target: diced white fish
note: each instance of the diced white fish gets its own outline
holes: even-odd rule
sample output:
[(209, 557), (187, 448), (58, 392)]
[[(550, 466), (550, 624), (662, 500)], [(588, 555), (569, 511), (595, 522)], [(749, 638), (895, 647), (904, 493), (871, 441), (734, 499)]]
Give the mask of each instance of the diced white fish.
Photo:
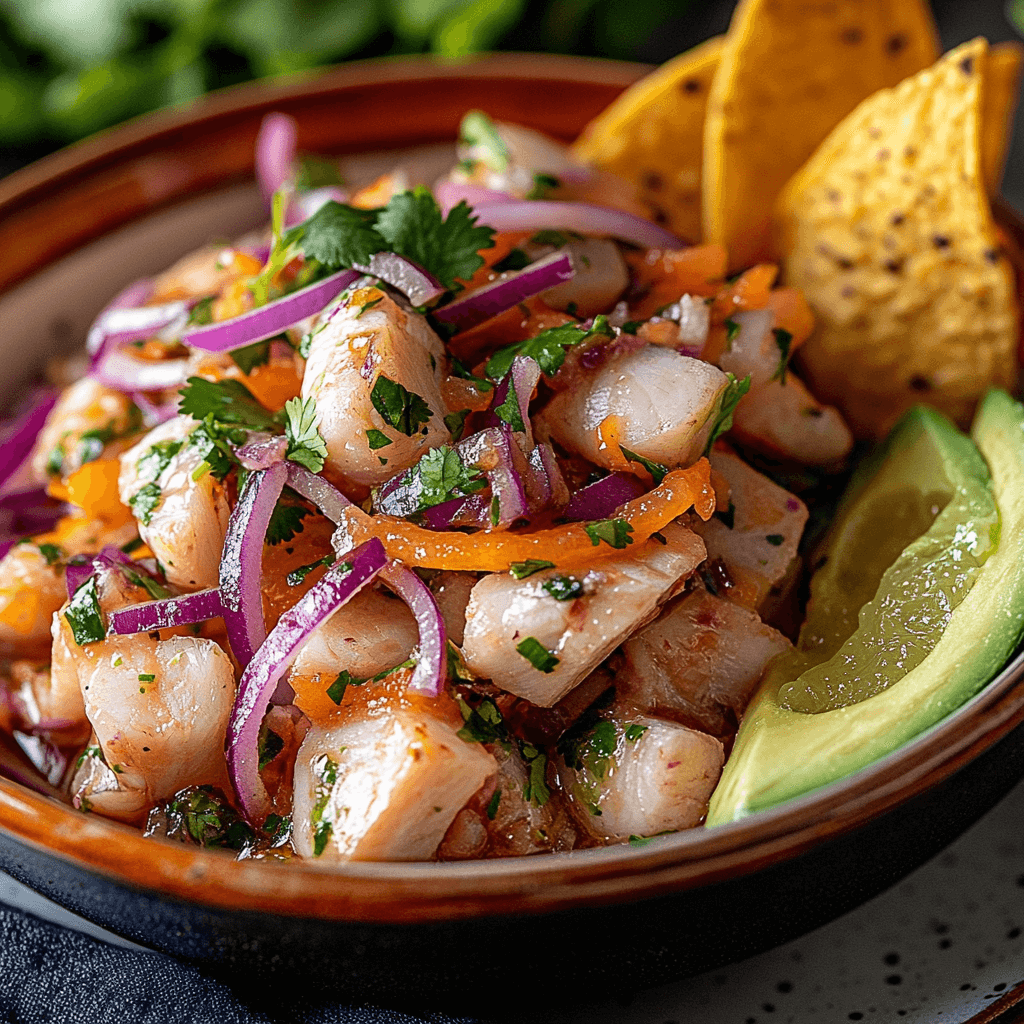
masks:
[[(218, 586), (219, 567), (230, 511), (223, 485), (210, 472), (201, 470), (204, 459), (202, 450), (188, 441), (198, 424), (188, 416), (177, 416), (149, 431), (141, 441), (122, 455), (118, 484), (121, 501), (136, 512), (139, 533), (163, 567), (168, 581), (186, 591)], [(159, 489), (153, 508), (139, 506), (137, 495), (150, 484)]]
[[(608, 468), (621, 468), (624, 458), (617, 445), (672, 468), (690, 466), (703, 453), (728, 381), (724, 373), (713, 365), (657, 345), (648, 345), (638, 351), (619, 354), (594, 371), (581, 375), (573, 388), (557, 393), (538, 417), (545, 431), (567, 450)], [(616, 451), (610, 448), (608, 437), (615, 437)]]
[(803, 502), (730, 452), (716, 450), (709, 455), (712, 468), (723, 476), (731, 489), (730, 506), (717, 512), (708, 522), (694, 521), (693, 528), (706, 542), (709, 564), (720, 558), (731, 579), (725, 596), (752, 609), (763, 609), (773, 590), (787, 576), (796, 556), (808, 514)]
[(467, 608), (472, 590), (479, 578), (474, 574), (466, 572), (441, 571), (429, 584), (445, 624), (448, 638), (461, 647), (464, 638)]
[(685, 294), (676, 302), (662, 310), (659, 315), (643, 322), (637, 330), (637, 336), (650, 343), (679, 350), (687, 354), (700, 353), (707, 340), (710, 327), (710, 310), (704, 299)]
[(741, 328), (719, 360), (720, 367), (741, 379), (750, 374), (751, 390), (740, 402), (734, 414), (733, 430), (736, 436), (763, 449), (808, 465), (831, 465), (842, 461), (852, 449), (853, 437), (841, 415), (835, 408), (817, 402), (791, 368), (786, 370), (784, 383), (780, 371), (783, 354), (773, 333), (773, 312), (769, 309), (737, 312), (731, 317)]
[(45, 482), (52, 474), (68, 476), (81, 467), (84, 462), (95, 459), (104, 446), (103, 442), (83, 442), (82, 436), (92, 431), (122, 435), (129, 429), (136, 411), (129, 396), (104, 386), (91, 377), (83, 377), (64, 391), (49, 414), (33, 445), (30, 463), (32, 480), (37, 483)]
[(617, 704), (603, 714), (597, 723), (574, 740), (559, 770), (579, 824), (594, 837), (606, 842), (691, 828), (702, 822), (724, 763), (724, 747), (715, 737), (679, 724), (644, 715), (624, 704)]
[(755, 612), (699, 588), (675, 601), (654, 621), (623, 644), (624, 667), (616, 678), (616, 695), (643, 711), (669, 718), (679, 716), (687, 723), (720, 737), (732, 731), (770, 661), (793, 646), (785, 636), (763, 623)]
[[(302, 385), (302, 398), (315, 398), (320, 416), (319, 430), (328, 447), (327, 465), (351, 481), (370, 486), (379, 484), (413, 465), (429, 449), (452, 440), (443, 418), (448, 411), (440, 394), (446, 365), (443, 343), (420, 314), (403, 309), (382, 290), (368, 286), (354, 291), (333, 310), (325, 313), (312, 338)], [(387, 409), (388, 423), (372, 401), (375, 387), (379, 403)]]
[[(705, 546), (693, 532), (680, 524), (670, 524), (661, 531), (667, 543), (649, 542), (636, 552), (602, 560), (597, 568), (576, 574), (583, 595), (561, 601), (549, 591), (566, 575), (557, 569), (545, 570), (520, 581), (505, 573), (489, 574), (474, 586), (468, 608), (463, 650), (468, 669), (481, 678), (491, 679), (498, 687), (543, 707), (551, 707), (594, 670), (620, 643), (648, 620), (705, 558)], [(536, 641), (536, 652), (546, 651), (557, 662), (540, 667), (518, 648), (529, 639)]]
[(296, 657), (291, 670), (295, 675), (314, 678), (321, 677), (328, 685), (343, 669), (356, 679), (366, 679), (393, 668), (408, 659), (418, 641), (418, 631), (415, 619), (403, 601), (371, 588), (364, 588), (316, 629)]
[[(571, 238), (560, 249), (570, 255), (574, 272), (573, 278), (542, 293), (540, 297), (551, 308), (566, 311), (583, 318), (594, 316), (612, 307), (629, 285), (628, 269), (617, 244), (610, 239), (582, 238)], [(555, 251), (554, 247), (527, 248), (536, 259), (550, 251)]]
[[(369, 706), (344, 715), (337, 725), (312, 725), (299, 750), (295, 761), (293, 804), (293, 842), (298, 855), (333, 862), (348, 860), (429, 860), (462, 807), (496, 770), (495, 759), (479, 744), (459, 739), (453, 717), (442, 708), (429, 711), (422, 706), (402, 707), (370, 695)], [(448, 697), (438, 702), (453, 704)]]

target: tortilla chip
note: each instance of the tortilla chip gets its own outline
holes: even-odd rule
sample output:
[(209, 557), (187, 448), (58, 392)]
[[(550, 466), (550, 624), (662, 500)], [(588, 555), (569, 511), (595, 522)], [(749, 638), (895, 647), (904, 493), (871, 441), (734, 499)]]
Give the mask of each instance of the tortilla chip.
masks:
[(818, 398), (839, 406), (858, 434), (882, 436), (906, 408), (923, 400), (967, 425), (977, 399), (992, 385), (1015, 389), (1017, 318), (1013, 271), (1000, 247), (981, 171), (980, 126), (986, 41), (979, 38), (952, 51), (935, 66), (863, 102), (834, 131), (787, 186), (779, 202), (779, 237), (787, 282), (803, 290), (818, 323), (801, 352), (801, 364)]
[(771, 216), (777, 195), (830, 131), (866, 97), (931, 65), (939, 55), (936, 30), (926, 3), (920, 0), (741, 0), (734, 14), (711, 89), (704, 136), (703, 195), (703, 240), (724, 245), (730, 254), (730, 271), (773, 259)]
[(615, 173), (636, 184), (643, 202), (651, 208), (652, 217), (685, 240), (698, 242), (701, 232), (701, 192), (700, 183), (704, 122), (707, 99), (724, 39), (718, 36), (677, 57), (633, 85), (586, 127), (572, 149), (576, 159)]
[(1024, 46), (1015, 41), (993, 45), (989, 51), (985, 69), (983, 90), (981, 155), (983, 175), (990, 196), (998, 194), (1002, 178), (1020, 91), (1022, 65), (1024, 61)]

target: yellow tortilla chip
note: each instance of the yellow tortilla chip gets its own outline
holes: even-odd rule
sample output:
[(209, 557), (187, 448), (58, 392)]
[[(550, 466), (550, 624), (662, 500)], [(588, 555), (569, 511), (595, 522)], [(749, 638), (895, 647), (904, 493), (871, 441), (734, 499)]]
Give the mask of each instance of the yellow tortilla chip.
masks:
[(726, 246), (732, 271), (773, 258), (770, 222), (775, 200), (791, 176), (802, 166), (829, 132), (866, 97), (931, 65), (939, 55), (936, 31), (926, 2), (916, 0), (741, 0), (734, 14), (710, 96), (704, 136), (703, 195), (703, 240)]
[(1022, 65), (1024, 61), (1024, 46), (1015, 41), (993, 45), (989, 51), (985, 69), (982, 106), (982, 126), (981, 153), (983, 176), (990, 195), (998, 194), (1002, 178), (1020, 91)]
[(572, 150), (580, 161), (615, 173), (634, 183), (653, 218), (687, 241), (699, 241), (701, 232), (701, 174), (704, 121), (708, 95), (724, 37), (716, 37), (677, 57), (630, 87), (585, 128)]
[(786, 282), (802, 289), (816, 317), (816, 330), (800, 351), (802, 366), (818, 398), (840, 407), (857, 433), (881, 437), (905, 409), (922, 399), (967, 425), (977, 399), (992, 385), (1014, 389), (1017, 379), (1017, 318), (1013, 270), (1000, 249), (981, 170), (980, 126), (986, 41), (977, 39), (953, 51), (931, 68), (866, 100), (836, 128), (784, 190), (777, 211)]

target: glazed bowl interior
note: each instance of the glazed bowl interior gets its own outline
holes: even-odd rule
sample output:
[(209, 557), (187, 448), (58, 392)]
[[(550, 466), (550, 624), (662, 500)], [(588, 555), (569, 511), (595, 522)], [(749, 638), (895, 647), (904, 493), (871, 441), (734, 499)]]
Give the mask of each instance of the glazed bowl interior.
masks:
[[(79, 349), (90, 321), (113, 293), (134, 278), (155, 273), (201, 243), (231, 238), (259, 224), (264, 214), (251, 173), (253, 143), (262, 115), (279, 108), (298, 118), (301, 150), (343, 154), (350, 179), (364, 182), (401, 160), (431, 181), (449, 162), (458, 121), (469, 104), (568, 139), (645, 68), (584, 59), (500, 56), (454, 65), (412, 60), (355, 65), (312, 78), (232, 90), (186, 109), (145, 118), (52, 157), (0, 183), (0, 380), (7, 403), (50, 355)], [(537, 912), (633, 900), (746, 876), (862, 827), (948, 779), (1024, 721), (1024, 660), (1018, 655), (992, 684), (944, 721), (869, 768), (817, 792), (734, 824), (671, 835), (643, 847), (620, 846), (526, 859), (446, 863), (351, 863), (329, 868), (315, 862), (236, 862), (226, 854), (147, 838), (132, 829), (75, 810), (0, 778), (0, 827), (19, 841), (104, 876), (169, 897), (209, 906), (342, 921), (423, 922)]]

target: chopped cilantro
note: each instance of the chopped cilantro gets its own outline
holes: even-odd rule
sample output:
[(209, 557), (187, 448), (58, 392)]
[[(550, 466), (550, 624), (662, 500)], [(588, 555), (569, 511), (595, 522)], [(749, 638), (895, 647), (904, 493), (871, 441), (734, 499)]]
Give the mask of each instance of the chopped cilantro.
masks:
[(189, 840), (202, 846), (240, 850), (251, 847), (255, 841), (255, 836), (250, 828), (218, 791), (209, 786), (201, 786), (194, 789), (181, 791), (169, 805), (170, 826), (167, 834)]
[(510, 164), (510, 156), (507, 146), (497, 131), (494, 122), (480, 110), (471, 110), (465, 114), (460, 125), (459, 136), (460, 143), (475, 150), (475, 156), (489, 169), (498, 173), (506, 171)]
[(616, 549), (622, 549), (633, 543), (632, 537), (633, 527), (628, 521), (621, 519), (605, 519), (584, 524), (584, 529), (591, 541), (593, 546), (598, 546), (602, 541)]
[(581, 732), (567, 734), (559, 746), (568, 766), (587, 775), (595, 782), (600, 782), (606, 775), (617, 746), (618, 734), (615, 724), (610, 720), (601, 718), (588, 728)]
[(501, 789), (497, 788), (493, 794), (486, 808), (486, 813), (489, 820), (494, 820), (499, 806), (501, 795)]
[(447, 414), (443, 417), (445, 425), (454, 440), (460, 440), (464, 431), (466, 420), (469, 415), (471, 410), (467, 409), (463, 409), (458, 411)]
[(413, 516), (429, 508), (460, 497), (464, 497), (484, 489), (487, 485), (486, 479), (475, 466), (465, 464), (457, 450), (447, 445), (442, 445), (427, 452), (418, 463), (404, 474), (401, 479), (402, 486), (381, 500), (379, 508), (387, 513), (403, 516)]
[(321, 856), (332, 833), (332, 823), (324, 817), (331, 794), (338, 777), (338, 763), (324, 755), (315, 760), (313, 767), (317, 781), (315, 792), (317, 798), (310, 815), (310, 822), (314, 829), (314, 856)]
[(630, 723), (625, 730), (625, 737), (627, 741), (636, 743), (646, 731), (650, 728), (639, 723)]
[(528, 637), (516, 645), (516, 651), (525, 658), (539, 671), (548, 674), (554, 671), (559, 663), (559, 659), (534, 637)]
[(463, 364), (457, 358), (453, 357), (450, 360), (450, 375), (470, 381), (476, 388), (479, 392), (490, 392), (494, 387), (493, 382), (484, 378), (478, 377), (469, 372)]
[(254, 369), (269, 362), (272, 338), (238, 348), (229, 351), (230, 357), (244, 374), (250, 375)]
[(424, 186), (417, 186), (415, 190), (395, 195), (377, 217), (376, 228), (387, 244), (383, 247), (404, 256), (430, 272), (448, 289), (454, 288), (458, 279), (468, 279), (485, 263), (478, 250), (493, 247), (493, 229), (477, 224), (477, 218), (472, 209), (463, 201), (450, 210), (446, 218), (442, 219), (442, 213), (431, 193)]
[(75, 763), (75, 771), (81, 766), (87, 758), (94, 758), (102, 761), (102, 755), (101, 748), (97, 745), (90, 745), (85, 747), (78, 757)]
[(62, 472), (64, 460), (67, 453), (63, 443), (58, 443), (48, 454), (45, 468), (48, 475), (58, 475)]
[(545, 375), (554, 376), (564, 363), (566, 350), (577, 345), (594, 336), (614, 337), (614, 330), (608, 325), (607, 316), (596, 317), (593, 326), (586, 328), (576, 324), (565, 324), (544, 331), (532, 338), (503, 347), (493, 354), (486, 364), (485, 371), (490, 378), (497, 380), (506, 374), (516, 356), (521, 355), (530, 357), (536, 361)]
[(509, 570), (512, 576), (519, 580), (523, 579), (539, 571), (546, 569), (555, 567), (555, 563), (546, 560), (532, 559), (528, 559), (525, 561), (511, 563)]
[(368, 678), (358, 678), (354, 677), (346, 670), (342, 670), (334, 681), (326, 690), (326, 694), (336, 705), (340, 705), (346, 691), (349, 686), (361, 686), (367, 682)]
[(266, 543), (275, 546), (290, 541), (304, 529), (303, 520), (308, 516), (312, 514), (310, 510), (301, 505), (293, 503), (285, 498), (293, 493), (288, 489), (284, 493), (272, 512), (266, 536)]
[(530, 265), (532, 261), (527, 253), (523, 250), (519, 248), (513, 248), (505, 257), (497, 261), (491, 266), (491, 270), (496, 273), (501, 273), (521, 270)]
[(275, 417), (262, 406), (245, 386), (237, 380), (227, 379), (213, 382), (197, 377), (190, 377), (180, 392), (179, 412), (201, 421), (210, 415), (217, 424), (227, 424), (262, 430), (271, 429), (276, 425)]
[(155, 681), (155, 674), (151, 673), (138, 673), (138, 682), (151, 682)]
[(84, 432), (80, 435), (78, 452), (80, 463), (85, 463), (93, 461), (101, 456), (106, 445), (112, 441), (118, 436), (114, 426), (114, 422), (110, 421), (107, 425), (101, 428), (94, 428)]
[(406, 435), (411, 437), (431, 418), (432, 414), (430, 407), (420, 396), (408, 391), (405, 387), (381, 374), (376, 380), (371, 391), (371, 401), (374, 407), (386, 424)]
[(522, 432), (526, 429), (514, 381), (510, 378), (508, 382), (508, 388), (505, 400), (495, 408), (494, 412), (498, 419), (509, 425), (513, 431)]
[(543, 582), (542, 587), (546, 592), (557, 600), (563, 601), (575, 599), (581, 597), (584, 592), (583, 582), (571, 576), (555, 576)]
[(78, 588), (65, 609), (64, 616), (70, 627), (76, 644), (81, 646), (104, 639), (106, 632), (99, 604), (96, 580), (96, 576), (90, 576), (87, 581)]
[(381, 431), (375, 428), (366, 430), (367, 441), (370, 449), (375, 450), (391, 445), (394, 442)]
[(184, 445), (184, 441), (168, 441), (154, 443), (138, 460), (136, 466), (139, 478), (149, 481), (156, 481)]
[(732, 344), (741, 331), (741, 325), (731, 318), (725, 320), (723, 325), (726, 329), (726, 350), (731, 351)]
[(278, 258), (270, 261), (270, 266), (279, 262), (283, 267), (300, 249), (308, 260), (315, 260), (325, 267), (332, 269), (368, 264), (371, 256), (388, 248), (373, 225), (378, 211), (357, 209), (330, 199), (308, 219), (286, 231), (275, 249)]
[(631, 834), (628, 840), (630, 846), (644, 846), (651, 842), (654, 837)]
[(544, 200), (552, 190), (557, 189), (561, 183), (557, 177), (545, 173), (535, 172), (533, 176), (533, 184), (530, 190), (525, 197), (528, 200)]
[(380, 294), (376, 299), (373, 299), (362, 304), (355, 315), (356, 320), (360, 317), (367, 311), (373, 308), (383, 301), (384, 295)]
[(460, 649), (449, 639), (447, 643), (447, 668), (449, 679), (453, 681), (471, 683), (475, 680), (475, 676), (468, 668)]
[(782, 328), (774, 328), (773, 333), (780, 354), (779, 365), (770, 380), (779, 380), (781, 384), (785, 386), (787, 369), (790, 356), (790, 352), (793, 336), (791, 332)]
[(642, 325), (643, 325), (644, 321), (632, 320), (622, 324), (620, 330), (623, 333), (635, 336)]
[(129, 499), (129, 505), (137, 520), (147, 526), (151, 523), (153, 513), (162, 499), (162, 490), (154, 481), (146, 484)]
[(144, 543), (140, 537), (136, 537), (121, 546), (120, 550), (126, 554), (130, 554), (142, 547)]
[(727, 510), (716, 510), (714, 514), (716, 518), (724, 524), (730, 530), (734, 528), (736, 507), (731, 499)]
[(58, 562), (63, 556), (62, 550), (55, 544), (43, 542), (38, 545), (38, 549), (45, 560), (48, 566), (52, 566)]
[(291, 834), (292, 828), (292, 821), (290, 816), (283, 816), (275, 814), (269, 814), (262, 829), (274, 846), (281, 846), (287, 841)]
[(783, 544), (785, 539), (783, 535), (779, 534), (771, 534), (766, 536), (766, 541), (773, 546), (779, 547)]
[(550, 229), (543, 229), (534, 234), (530, 239), (530, 243), (534, 245), (543, 246), (552, 246), (558, 248), (566, 246), (571, 239), (580, 239), (584, 236), (571, 232), (566, 232)]
[(497, 495), (494, 495), (491, 500), (489, 508), (489, 521), (492, 527), (498, 525), (500, 518), (500, 501)]
[(334, 830), (330, 821), (321, 821), (316, 827), (314, 835), (314, 856), (319, 857), (323, 852)]
[(493, 699), (484, 697), (476, 708), (472, 708), (461, 698), (456, 698), (465, 724), (456, 734), (465, 742), (491, 743), (495, 742), (508, 744), (508, 735), (502, 715)]
[(139, 573), (128, 566), (118, 565), (117, 567), (124, 577), (135, 586), (145, 590), (155, 600), (160, 600), (170, 596), (171, 592), (146, 573)]
[(271, 763), (284, 748), (284, 741), (279, 734), (269, 729), (263, 728), (260, 732), (258, 747), (258, 769), (261, 770)]
[(315, 474), (322, 470), (327, 452), (326, 444), (318, 429), (319, 416), (314, 396), (304, 400), (299, 397), (290, 398), (285, 404), (285, 434), (288, 440), (286, 458), (303, 466)]
[(293, 587), (301, 585), (309, 574), (317, 568), (323, 566), (332, 566), (336, 558), (334, 552), (330, 552), (314, 562), (301, 566), (291, 572), (288, 573), (286, 579), (289, 586)]
[(519, 748), (527, 764), (528, 774), (528, 780), (523, 790), (523, 798), (538, 807), (544, 806), (550, 798), (551, 794), (546, 781), (547, 756), (537, 748), (528, 743), (522, 743)]
[(213, 323), (213, 305), (217, 297), (216, 295), (211, 295), (201, 299), (193, 306), (188, 319), (188, 326), (204, 326)]
[(717, 438), (732, 428), (734, 412), (741, 398), (750, 390), (751, 378), (748, 374), (742, 381), (738, 381), (733, 373), (727, 373), (728, 383), (722, 395), (716, 417), (705, 448), (705, 455), (711, 450)]
[(620, 450), (624, 457), (628, 460), (639, 464), (651, 474), (654, 484), (657, 485), (661, 483), (668, 471), (668, 467), (662, 464), (649, 459), (633, 451), (626, 448), (620, 444)]
[(211, 413), (189, 434), (188, 445), (199, 452), (203, 460), (191, 474), (193, 480), (197, 481), (208, 472), (221, 482), (236, 465), (236, 457), (228, 442), (242, 443), (245, 438), (244, 432), (236, 428), (221, 426)]

